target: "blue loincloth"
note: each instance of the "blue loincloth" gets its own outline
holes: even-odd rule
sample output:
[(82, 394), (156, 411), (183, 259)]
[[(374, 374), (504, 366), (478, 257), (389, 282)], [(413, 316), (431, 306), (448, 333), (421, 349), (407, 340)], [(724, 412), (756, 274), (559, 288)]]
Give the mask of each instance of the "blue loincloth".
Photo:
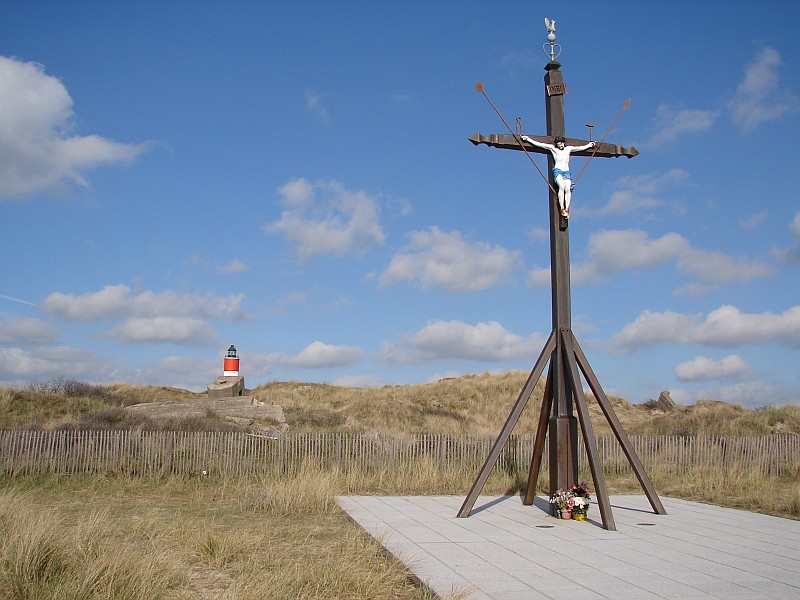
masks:
[(566, 179), (570, 180), (570, 189), (573, 189), (575, 184), (572, 182), (572, 178), (570, 170), (563, 170), (553, 167), (553, 177), (555, 182), (560, 174)]

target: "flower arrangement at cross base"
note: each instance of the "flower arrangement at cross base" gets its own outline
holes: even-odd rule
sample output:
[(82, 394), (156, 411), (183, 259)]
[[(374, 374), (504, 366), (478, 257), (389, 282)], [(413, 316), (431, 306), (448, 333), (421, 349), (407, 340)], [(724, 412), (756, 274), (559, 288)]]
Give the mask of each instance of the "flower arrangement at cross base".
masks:
[(573, 496), (573, 507), (572, 511), (574, 520), (585, 520), (590, 504), (590, 493), (588, 489), (588, 483), (584, 481), (579, 484), (573, 484), (571, 492)]
[(584, 481), (579, 484), (573, 484), (570, 489), (559, 488), (550, 499), (551, 504), (557, 505), (561, 518), (566, 520), (572, 518), (579, 520), (585, 520), (590, 504), (590, 493), (588, 490), (588, 483)]

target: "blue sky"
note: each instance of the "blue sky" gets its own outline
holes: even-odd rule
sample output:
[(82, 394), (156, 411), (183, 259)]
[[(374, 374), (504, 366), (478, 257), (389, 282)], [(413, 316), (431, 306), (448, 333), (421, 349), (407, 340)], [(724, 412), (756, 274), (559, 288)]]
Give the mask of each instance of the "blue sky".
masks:
[(469, 144), (473, 133), (505, 133), (505, 126), (474, 86), (479, 81), (510, 122), (519, 117), (527, 135), (544, 134), (545, 16), (556, 20), (564, 76), (567, 136), (602, 136), (628, 97), (632, 100), (606, 141), (640, 149), (637, 158), (593, 159), (574, 191), (570, 226), (573, 328), (606, 392), (640, 403), (668, 389), (681, 404), (707, 398), (756, 406), (800, 401), (800, 295), (800, 195), (797, 190), (800, 124), (800, 4), (793, 2), (252, 2), (0, 2), (0, 383), (15, 386), (63, 377), (98, 383), (121, 381), (202, 389), (222, 372), (222, 357), (229, 344), (236, 344), (248, 387), (274, 380), (324, 381), (345, 385), (405, 384), (470, 373), (531, 368), (551, 328), (546, 184), (523, 154)]

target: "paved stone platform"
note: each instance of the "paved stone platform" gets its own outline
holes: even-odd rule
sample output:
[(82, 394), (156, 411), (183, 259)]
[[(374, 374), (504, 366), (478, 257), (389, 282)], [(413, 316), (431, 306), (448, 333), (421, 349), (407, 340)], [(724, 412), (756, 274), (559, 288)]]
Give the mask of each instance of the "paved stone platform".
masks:
[(403, 497), (351, 496), (336, 499), (351, 518), (405, 564), (424, 583), (443, 598), (465, 589), (470, 600), (528, 600), (543, 599), (602, 600), (710, 599), (743, 600), (800, 599), (800, 522), (688, 501), (661, 497), (668, 515), (655, 515), (645, 496), (610, 496), (617, 532), (603, 530), (597, 506), (593, 504), (586, 522), (565, 521), (549, 516), (546, 498), (537, 498), (534, 506), (523, 506), (520, 497), (479, 497), (469, 518), (460, 519), (455, 516), (464, 498), (455, 496)]

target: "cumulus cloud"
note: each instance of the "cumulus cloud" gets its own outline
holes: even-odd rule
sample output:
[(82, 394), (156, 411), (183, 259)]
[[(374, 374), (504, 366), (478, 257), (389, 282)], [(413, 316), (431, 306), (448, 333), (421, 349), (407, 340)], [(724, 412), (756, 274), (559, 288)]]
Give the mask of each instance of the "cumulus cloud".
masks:
[(63, 84), (56, 78), (46, 74), (42, 65), (0, 56), (0, 171), (0, 200), (11, 198), (22, 199), (36, 192), (52, 190), (69, 183), (87, 187), (86, 171), (102, 165), (129, 162), (144, 150), (146, 146), (121, 143), (95, 135), (82, 136), (71, 134), (73, 101)]
[(687, 134), (696, 134), (710, 129), (718, 115), (717, 111), (697, 109), (675, 109), (663, 103), (658, 108), (654, 119), (658, 129), (647, 145), (653, 147), (664, 146)]
[(440, 359), (451, 358), (474, 360), (490, 360), (494, 361), (527, 358), (538, 355), (545, 340), (538, 334), (532, 334), (526, 338), (510, 332), (499, 323), (495, 321), (480, 323), (474, 325), (458, 321), (446, 321), (436, 320), (428, 323), (416, 333), (403, 335), (398, 340), (384, 342), (378, 354), (379, 359), (392, 363), (416, 363)]
[(61, 330), (55, 325), (34, 317), (26, 317), (24, 318), (7, 318), (0, 321), (0, 346), (21, 346), (26, 347), (53, 344), (58, 338)]
[(0, 380), (13, 383), (28, 381), (42, 381), (62, 377), (92, 381), (104, 380), (115, 366), (115, 362), (98, 355), (92, 351), (61, 346), (57, 347), (42, 347), (29, 351), (18, 348), (0, 348)]
[[(588, 258), (585, 262), (571, 264), (571, 282), (577, 285), (596, 283), (625, 270), (653, 268), (673, 261), (678, 272), (696, 283), (692, 289), (705, 292), (713, 286), (731, 282), (746, 282), (756, 278), (772, 275), (775, 268), (761, 260), (755, 260), (744, 257), (735, 258), (721, 252), (695, 249), (685, 237), (673, 232), (651, 240), (647, 232), (640, 230), (604, 230), (592, 235), (589, 240)], [(529, 275), (529, 284), (535, 287), (549, 284), (549, 268), (535, 268)], [(689, 288), (683, 288), (684, 293)]]
[(295, 356), (287, 359), (282, 362), (294, 367), (307, 368), (319, 368), (348, 365), (354, 363), (364, 355), (361, 349), (349, 346), (339, 346), (326, 344), (320, 341), (314, 341)]
[(665, 204), (664, 200), (659, 197), (664, 188), (686, 181), (688, 174), (680, 169), (673, 169), (663, 174), (652, 174), (635, 177), (624, 177), (619, 179), (614, 186), (615, 190), (611, 195), (607, 204), (599, 209), (580, 208), (578, 212), (589, 216), (604, 216), (635, 213), (659, 207)]
[(44, 312), (61, 319), (73, 321), (89, 321), (117, 317), (184, 317), (188, 316), (218, 319), (239, 320), (248, 318), (241, 306), (245, 294), (236, 294), (222, 297), (209, 294), (178, 293), (171, 291), (156, 293), (149, 290), (134, 294), (129, 287), (124, 285), (109, 285), (98, 291), (77, 295), (54, 292), (42, 301), (40, 307)]
[(162, 316), (160, 317), (135, 317), (127, 319), (124, 323), (112, 329), (107, 335), (125, 343), (164, 343), (210, 345), (218, 342), (218, 337), (214, 329), (203, 320), (189, 317), (174, 317)]
[(459, 231), (444, 232), (434, 226), (424, 231), (414, 231), (408, 234), (412, 243), (396, 254), (385, 271), (379, 276), (379, 285), (385, 286), (404, 281), (418, 280), (423, 288), (437, 286), (454, 292), (483, 290), (510, 280), (512, 275), (521, 265), (520, 253), (483, 242), (469, 243), (463, 240)]
[(163, 373), (164, 372), (180, 375), (189, 375), (196, 374), (205, 375), (207, 380), (220, 370), (220, 361), (208, 359), (199, 359), (191, 357), (171, 355), (160, 359), (155, 365), (154, 371)]
[(797, 390), (777, 386), (767, 382), (748, 381), (717, 388), (711, 388), (700, 391), (697, 395), (697, 399), (705, 399), (720, 400), (732, 404), (739, 404), (746, 407), (758, 407), (770, 405), (784, 405), (800, 402), (800, 395)]
[(216, 271), (218, 275), (225, 275), (229, 274), (246, 272), (248, 270), (247, 266), (244, 262), (239, 259), (233, 259), (227, 263), (218, 267)]
[(750, 371), (750, 367), (740, 356), (733, 354), (718, 360), (703, 356), (698, 356), (691, 360), (678, 364), (674, 370), (676, 377), (681, 381), (690, 381), (732, 379), (741, 377)]
[(744, 76), (737, 88), (733, 99), (730, 104), (732, 121), (744, 132), (751, 132), (763, 122), (775, 120), (798, 108), (798, 98), (781, 84), (779, 69), (781, 62), (781, 56), (777, 50), (768, 47), (761, 50), (751, 62), (746, 66)]
[(371, 247), (383, 244), (385, 237), (379, 222), (380, 209), (377, 198), (362, 191), (351, 191), (338, 181), (323, 181), (311, 182), (301, 178), (288, 182), (278, 190), (284, 209), (279, 220), (265, 226), (264, 230), (269, 233), (281, 233), (296, 246), (296, 254), (304, 260), (315, 256), (339, 256), (362, 253)]
[(773, 344), (800, 348), (800, 305), (791, 307), (781, 313), (764, 312), (759, 314), (745, 313), (733, 305), (724, 305), (708, 313), (706, 317), (696, 314), (689, 315), (670, 311), (660, 312), (645, 311), (613, 337), (611, 343), (613, 348), (622, 352), (628, 352), (665, 343), (688, 344), (698, 344), (717, 347), (732, 347), (744, 344)]

